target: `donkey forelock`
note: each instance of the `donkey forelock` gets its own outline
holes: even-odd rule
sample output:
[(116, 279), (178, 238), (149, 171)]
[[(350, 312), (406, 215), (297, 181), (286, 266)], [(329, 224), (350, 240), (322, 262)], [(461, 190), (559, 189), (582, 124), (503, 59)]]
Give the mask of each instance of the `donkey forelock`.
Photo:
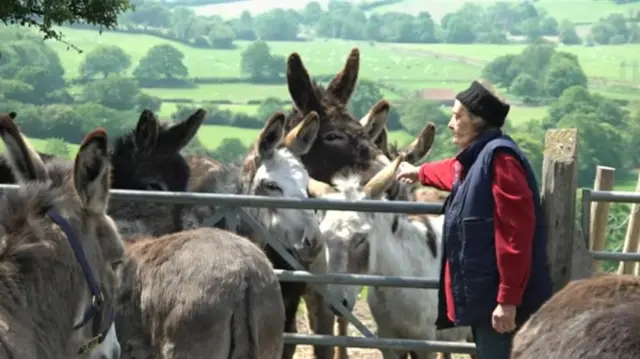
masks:
[[(0, 328), (0, 337), (14, 357), (35, 358), (37, 353), (58, 357), (74, 357), (79, 348), (98, 331), (103, 334), (110, 327), (114, 296), (119, 284), (118, 266), (124, 254), (123, 245), (113, 222), (106, 214), (109, 184), (109, 166), (106, 131), (98, 129), (87, 136), (80, 148), (74, 164), (68, 161), (53, 159), (45, 164), (20, 133), (11, 116), (0, 116), (0, 134), (7, 150), (7, 159), (20, 186), (18, 190), (5, 192), (0, 202), (0, 290), (2, 294), (0, 320), (9, 326)], [(86, 311), (91, 305), (91, 291), (81, 263), (77, 260), (71, 245), (73, 239), (81, 245), (104, 300), (101, 312), (88, 323), (75, 330), (74, 325), (80, 324)], [(110, 359), (119, 355), (119, 345), (113, 336), (106, 352), (101, 354)], [(49, 217), (53, 213), (72, 228), (72, 234)], [(92, 328), (92, 322), (98, 323), (99, 328)]]

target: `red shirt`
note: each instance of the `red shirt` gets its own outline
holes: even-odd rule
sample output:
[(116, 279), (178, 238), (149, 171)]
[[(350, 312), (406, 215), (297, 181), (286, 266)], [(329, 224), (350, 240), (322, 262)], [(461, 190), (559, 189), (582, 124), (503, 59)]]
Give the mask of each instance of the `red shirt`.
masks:
[[(532, 249), (535, 227), (535, 212), (532, 194), (528, 186), (526, 173), (517, 159), (507, 153), (497, 152), (493, 162), (493, 176), (492, 192), (495, 204), (494, 217), (495, 244), (500, 281), (497, 303), (509, 305), (520, 305), (530, 273)], [(434, 187), (446, 191), (451, 191), (456, 175), (460, 174), (461, 164), (454, 158), (423, 164), (419, 170), (419, 180), (423, 185)], [(453, 322), (455, 318), (454, 305), (449, 264), (448, 259), (445, 263), (444, 283), (448, 318)]]

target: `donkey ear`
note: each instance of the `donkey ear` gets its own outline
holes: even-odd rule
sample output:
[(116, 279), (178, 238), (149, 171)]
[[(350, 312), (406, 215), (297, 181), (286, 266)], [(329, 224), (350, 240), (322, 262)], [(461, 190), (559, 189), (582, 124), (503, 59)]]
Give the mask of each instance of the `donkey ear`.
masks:
[(177, 152), (186, 146), (193, 138), (202, 124), (207, 115), (207, 111), (203, 109), (199, 109), (186, 119), (172, 126), (165, 132), (160, 134), (160, 146), (173, 149)]
[(275, 150), (280, 143), (284, 135), (285, 114), (277, 112), (268, 119), (258, 138), (258, 153), (261, 159), (267, 159), (272, 157)]
[(417, 137), (404, 150), (407, 162), (414, 164), (427, 155), (431, 148), (434, 142), (436, 130), (435, 124), (433, 122), (429, 122)]
[(364, 128), (365, 133), (369, 139), (375, 141), (385, 128), (389, 113), (390, 109), (390, 106), (388, 102), (384, 100), (381, 100), (373, 106), (370, 110), (360, 121)]
[(22, 135), (14, 122), (10, 114), (2, 114), (0, 117), (0, 136), (5, 145), (6, 149), (8, 162), (13, 174), (18, 182), (22, 183), (30, 181), (44, 181), (49, 178), (47, 169), (38, 154), (30, 145), (26, 138)]
[(289, 92), (294, 104), (301, 112), (306, 113), (313, 111), (320, 113), (323, 109), (322, 105), (317, 97), (309, 75), (298, 53), (292, 53), (289, 57), (287, 63), (287, 80)]
[(355, 88), (357, 82), (359, 70), (359, 51), (357, 48), (353, 48), (350, 53), (347, 59), (343, 70), (337, 74), (327, 87), (327, 91), (331, 92), (338, 100), (344, 104), (347, 104)]
[(152, 111), (145, 109), (141, 114), (135, 130), (135, 145), (138, 150), (142, 150), (155, 148), (158, 140), (159, 126), (158, 122)]
[(316, 112), (309, 112), (302, 121), (287, 134), (284, 140), (284, 144), (295, 156), (301, 156), (307, 153), (313, 145), (317, 137), (320, 126), (319, 117)]
[(106, 212), (109, 200), (110, 178), (111, 166), (108, 151), (108, 140), (106, 130), (99, 128), (88, 134), (81, 145), (76, 156), (74, 166), (74, 184), (84, 208), (91, 212), (100, 214)]
[(377, 137), (373, 139), (374, 143), (385, 155), (391, 159), (390, 154), (388, 140), (388, 131), (386, 127), (387, 126), (385, 126)]

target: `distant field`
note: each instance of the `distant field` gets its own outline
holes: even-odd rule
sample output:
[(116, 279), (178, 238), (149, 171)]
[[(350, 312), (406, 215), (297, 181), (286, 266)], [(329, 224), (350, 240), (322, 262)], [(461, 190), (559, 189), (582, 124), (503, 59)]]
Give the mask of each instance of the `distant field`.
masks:
[[(222, 140), (226, 138), (236, 138), (242, 141), (245, 146), (247, 146), (253, 143), (259, 134), (259, 129), (245, 129), (227, 126), (209, 125), (203, 125), (198, 132), (198, 136), (203, 145), (209, 149), (214, 149), (218, 147)], [(413, 140), (414, 136), (402, 131), (391, 131), (390, 136), (391, 142), (395, 141), (400, 145), (404, 145)]]
[[(243, 11), (247, 11), (254, 15), (266, 12), (278, 8), (302, 10), (310, 1), (317, 1), (325, 9), (330, 0), (248, 0), (231, 3), (214, 4), (197, 6), (190, 6), (199, 16), (209, 16), (216, 15), (226, 19), (239, 17)], [(363, 1), (358, 0), (349, 2), (359, 3)]]
[(228, 100), (238, 104), (252, 100), (261, 100), (268, 97), (274, 97), (284, 99), (289, 99), (289, 94), (286, 85), (259, 85), (237, 84), (207, 84), (201, 85), (195, 88), (148, 88), (144, 89), (145, 93), (165, 99), (174, 98), (179, 98), (190, 99), (194, 101), (221, 100)]
[[(639, 4), (631, 4), (617, 5), (611, 1), (605, 0), (539, 0), (534, 3), (537, 8), (546, 10), (548, 14), (560, 21), (564, 19), (569, 19), (574, 22), (593, 22), (612, 13), (625, 13), (631, 9), (639, 9)], [(402, 12), (412, 14), (416, 14), (422, 11), (427, 11), (438, 21), (445, 15), (459, 9), (467, 0), (405, 0), (397, 3), (378, 7), (372, 11), (377, 13), (394, 12)], [(476, 0), (471, 2), (485, 5), (495, 3), (495, 0)]]
[[(40, 152), (46, 152), (45, 150), (47, 142), (47, 140), (43, 139), (32, 138), (28, 138), (29, 143), (34, 147), (34, 149)], [(78, 150), (79, 146), (80, 145), (76, 144), (66, 143), (68, 144), (71, 157), (74, 157)], [(0, 153), (4, 153), (5, 152), (5, 148), (4, 143), (0, 141)]]
[[(588, 77), (600, 77), (613, 80), (620, 80), (620, 64), (623, 60), (627, 62), (636, 61), (640, 48), (640, 44), (626, 44), (624, 45), (613, 45), (589, 47), (585, 46), (573, 46), (559, 45), (557, 50), (569, 52), (576, 55)], [(444, 44), (392, 44), (387, 46), (397, 49), (402, 49), (415, 54), (422, 53), (424, 57), (438, 56), (444, 61), (456, 60), (456, 56), (465, 57), (472, 61), (475, 60), (480, 65), (502, 55), (520, 53), (527, 45), (498, 45), (480, 44), (466, 45)], [(625, 75), (624, 80), (631, 81), (631, 73)], [(640, 82), (640, 78), (635, 80)]]
[(517, 126), (527, 122), (533, 119), (541, 119), (547, 115), (548, 107), (544, 106), (538, 107), (531, 107), (515, 106), (515, 105), (511, 107), (509, 114), (509, 120), (512, 121), (512, 124)]
[[(349, 52), (354, 47), (359, 47), (361, 54), (361, 77), (393, 82), (397, 80), (420, 79), (424, 81), (466, 79), (477, 76), (479, 70), (473, 66), (438, 59), (426, 58), (421, 54), (414, 55), (394, 53), (393, 49), (366, 42), (359, 42), (335, 40), (319, 40), (307, 42), (269, 42), (273, 54), (287, 56), (293, 52), (298, 52), (312, 76), (335, 74), (340, 71)], [(139, 61), (153, 45), (170, 43), (185, 54), (185, 65), (189, 68), (189, 77), (240, 77), (240, 65), (241, 53), (249, 43), (245, 41), (237, 41), (238, 49), (232, 50), (196, 49), (175, 42), (147, 35), (104, 32), (101, 36), (97, 31), (62, 28), (66, 41), (74, 44), (86, 52), (104, 44), (121, 46), (131, 56), (133, 65), (129, 73), (131, 73)], [(48, 42), (58, 51), (69, 78), (78, 77), (78, 69), (85, 55), (67, 49), (66, 45), (53, 41)]]

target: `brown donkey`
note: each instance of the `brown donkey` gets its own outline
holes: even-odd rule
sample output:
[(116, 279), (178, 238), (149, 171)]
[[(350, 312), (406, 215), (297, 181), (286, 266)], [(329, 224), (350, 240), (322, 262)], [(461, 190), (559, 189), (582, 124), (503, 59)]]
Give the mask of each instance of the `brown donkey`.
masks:
[(612, 275), (606, 274), (573, 281), (560, 290), (539, 309), (522, 327), (514, 337), (511, 359), (536, 359), (540, 358), (557, 359), (640, 359), (640, 277), (628, 275)]
[(10, 115), (0, 115), (0, 136), (6, 147), (8, 164), (21, 188), (4, 193), (0, 206), (0, 284), (2, 292), (0, 315), (0, 358), (34, 359), (39, 358), (120, 358), (120, 348), (112, 325), (115, 293), (120, 281), (119, 274), (124, 253), (123, 245), (114, 223), (106, 213), (109, 199), (109, 164), (107, 134), (103, 129), (95, 130), (85, 138), (76, 156), (75, 163), (55, 159), (45, 164), (20, 133)]
[(284, 307), (278, 280), (267, 258), (260, 248), (244, 238), (218, 228), (202, 228), (174, 233), (159, 237), (138, 237), (127, 243), (127, 258), (123, 272), (123, 282), (119, 297), (116, 324), (119, 339), (122, 346), (122, 359), (183, 359), (279, 359), (282, 354), (284, 325)]

